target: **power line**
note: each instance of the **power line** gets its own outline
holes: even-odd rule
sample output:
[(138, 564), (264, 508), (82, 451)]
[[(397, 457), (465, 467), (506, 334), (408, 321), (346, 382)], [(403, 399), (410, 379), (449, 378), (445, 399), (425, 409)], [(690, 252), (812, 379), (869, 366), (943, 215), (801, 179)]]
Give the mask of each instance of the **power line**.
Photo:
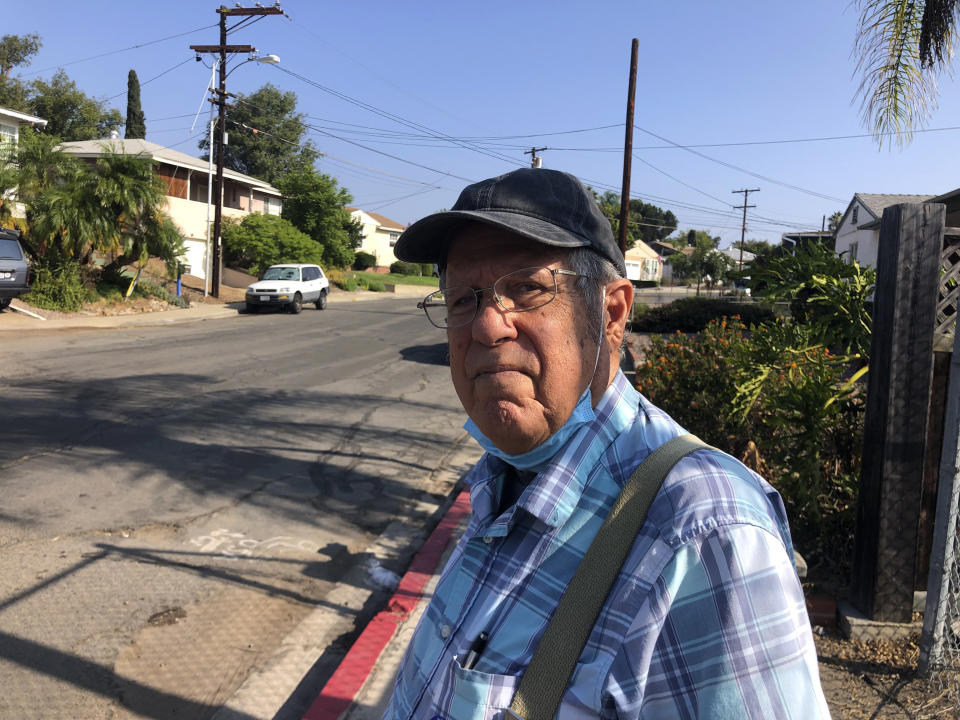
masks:
[(774, 179), (718, 159), (706, 155), (688, 147), (684, 147), (649, 130), (636, 126), (639, 130), (660, 140), (668, 143), (702, 158), (707, 160), (769, 182), (813, 196), (837, 202), (844, 202), (843, 199), (831, 196)]
[(25, 76), (29, 76), (37, 74), (53, 69), (57, 69), (68, 66), (136, 49), (192, 34), (209, 28), (216, 27), (216, 23), (162, 38), (133, 45), (122, 49), (114, 50), (67, 62), (44, 68), (26, 73)]
[[(174, 70), (179, 67), (193, 60), (194, 60), (193, 56), (188, 58), (176, 64), (156, 75), (145, 81), (139, 83), (141, 88), (142, 87)], [(114, 99), (123, 95), (127, 94), (127, 90), (120, 92), (105, 99), (104, 102)]]
[(409, 120), (335, 90), (288, 69), (278, 66), (273, 66), (278, 70), (298, 79), (320, 90), (368, 111), (420, 131), (428, 133), (434, 137), (444, 139), (465, 149), (471, 150), (495, 159), (522, 167), (526, 164), (505, 155), (488, 151), (468, 141), (464, 141), (418, 123)]
[[(439, 174), (470, 183), (474, 182), (473, 180), (431, 167), (382, 151), (367, 146), (355, 141), (345, 138), (315, 127), (307, 123), (303, 123), (306, 127), (314, 132), (351, 144), (374, 153), (382, 155), (398, 161), (428, 170)], [(266, 110), (242, 97), (238, 97), (237, 102), (243, 103), (260, 110)]]

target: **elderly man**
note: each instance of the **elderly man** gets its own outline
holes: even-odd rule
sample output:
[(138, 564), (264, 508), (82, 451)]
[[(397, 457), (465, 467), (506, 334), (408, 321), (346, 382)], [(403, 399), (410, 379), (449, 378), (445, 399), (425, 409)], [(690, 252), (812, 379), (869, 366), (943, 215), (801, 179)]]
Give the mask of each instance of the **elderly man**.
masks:
[[(404, 658), (385, 719), (457, 720), (505, 717), (519, 683), (574, 572), (629, 476), (652, 451), (685, 431), (631, 387), (619, 369), (619, 355), (634, 295), (608, 222), (577, 178), (557, 171), (523, 169), (467, 187), (451, 210), (422, 218), (403, 233), (394, 250), (401, 259), (439, 264), (442, 289), (421, 302), (431, 323), (447, 332), (452, 380), (469, 419), (465, 427), (486, 452), (467, 477), (473, 516), (447, 565)], [(828, 718), (802, 592), (792, 561), (792, 548), (782, 501), (770, 485), (728, 455), (706, 447), (677, 462), (664, 481), (608, 595), (563, 692), (558, 718)]]

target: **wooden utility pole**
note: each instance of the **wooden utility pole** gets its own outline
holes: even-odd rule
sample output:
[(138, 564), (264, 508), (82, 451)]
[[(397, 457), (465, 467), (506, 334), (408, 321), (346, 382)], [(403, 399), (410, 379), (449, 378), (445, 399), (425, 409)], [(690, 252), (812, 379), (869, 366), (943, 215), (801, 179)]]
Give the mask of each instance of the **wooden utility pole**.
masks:
[(541, 167), (541, 162), (542, 158), (538, 157), (536, 153), (544, 151), (549, 147), (543, 147), (539, 148), (535, 147), (531, 147), (531, 149), (523, 152), (531, 155), (531, 168), (537, 169)]
[(624, 158), (620, 216), (619, 221), (619, 244), (621, 251), (625, 254), (627, 247), (627, 231), (629, 216), (630, 185), (632, 162), (632, 152), (635, 100), (639, 41), (635, 37), (632, 42), (625, 129)]
[(219, 45), (191, 45), (190, 49), (198, 53), (219, 53), (218, 86), (216, 90), (218, 113), (216, 128), (210, 150), (215, 160), (216, 170), (213, 186), (214, 209), (211, 294), (218, 299), (220, 294), (222, 255), (221, 229), (222, 225), (223, 185), (226, 101), (227, 55), (235, 53), (253, 53), (256, 49), (249, 45), (227, 45), (227, 16), (258, 16), (283, 14), (278, 2), (274, 7), (236, 8), (230, 9), (222, 5), (215, 11), (220, 15), (219, 26), (220, 32)]
[(742, 230), (741, 237), (739, 263), (737, 268), (738, 272), (742, 271), (743, 265), (743, 248), (745, 240), (746, 219), (747, 215), (747, 208), (755, 208), (756, 206), (747, 204), (748, 197), (751, 192), (759, 192), (759, 189), (743, 189), (732, 191), (732, 193), (744, 193), (744, 206), (734, 206), (734, 209), (743, 209)]

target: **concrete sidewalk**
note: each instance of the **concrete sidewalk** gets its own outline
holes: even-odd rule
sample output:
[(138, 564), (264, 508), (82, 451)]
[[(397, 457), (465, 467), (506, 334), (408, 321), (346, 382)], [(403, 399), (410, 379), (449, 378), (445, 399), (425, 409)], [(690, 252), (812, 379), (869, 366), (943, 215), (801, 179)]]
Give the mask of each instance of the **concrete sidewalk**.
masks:
[[(212, 302), (196, 303), (187, 308), (177, 308), (173, 306), (157, 312), (139, 312), (108, 316), (84, 313), (67, 314), (58, 312), (56, 317), (35, 317), (20, 310), (30, 311), (29, 306), (15, 299), (7, 310), (0, 311), (0, 334), (9, 333), (74, 329), (98, 329), (163, 325), (233, 317), (243, 314), (245, 306), (244, 302)], [(406, 285), (397, 285), (392, 292), (376, 292), (362, 291), (350, 292), (334, 289), (329, 296), (330, 305), (395, 298), (408, 300), (413, 304), (431, 290), (422, 286)], [(311, 306), (305, 308), (305, 312), (312, 310)]]

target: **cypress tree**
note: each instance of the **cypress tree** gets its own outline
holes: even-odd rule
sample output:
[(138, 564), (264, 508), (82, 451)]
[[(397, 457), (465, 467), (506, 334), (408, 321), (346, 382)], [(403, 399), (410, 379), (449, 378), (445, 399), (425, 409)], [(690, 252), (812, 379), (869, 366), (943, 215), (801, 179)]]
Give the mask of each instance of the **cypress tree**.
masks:
[(146, 134), (145, 117), (141, 107), (140, 94), (140, 84), (135, 70), (131, 69), (128, 74), (127, 111), (126, 112), (125, 139), (144, 139)]

